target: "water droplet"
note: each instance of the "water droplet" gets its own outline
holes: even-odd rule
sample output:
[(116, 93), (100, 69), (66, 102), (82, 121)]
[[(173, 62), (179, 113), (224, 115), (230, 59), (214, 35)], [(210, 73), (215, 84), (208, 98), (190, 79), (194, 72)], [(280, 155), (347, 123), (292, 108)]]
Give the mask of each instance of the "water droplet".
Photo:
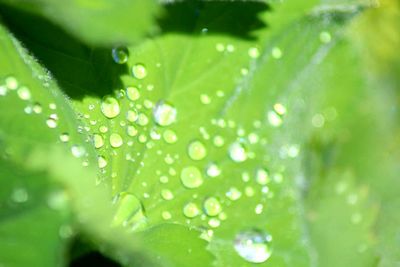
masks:
[(271, 126), (275, 127), (279, 127), (282, 123), (283, 121), (281, 117), (274, 111), (269, 111), (267, 115), (268, 120)]
[(196, 204), (192, 202), (189, 202), (184, 206), (183, 211), (184, 216), (186, 216), (188, 218), (193, 218), (199, 215), (200, 214), (200, 210)]
[(79, 158), (85, 155), (86, 151), (84, 147), (76, 145), (73, 145), (71, 148), (71, 152), (74, 157)]
[(171, 213), (167, 211), (163, 211), (162, 214), (162, 218), (165, 220), (170, 220), (172, 217)]
[(126, 90), (126, 94), (129, 100), (130, 99), (131, 101), (135, 101), (140, 98), (140, 93), (138, 88), (136, 87), (127, 87)]
[(137, 120), (137, 124), (141, 126), (146, 126), (148, 124), (149, 120), (146, 114), (142, 113), (141, 112), (138, 116)]
[(255, 208), (255, 213), (258, 215), (262, 213), (263, 212), (263, 208), (264, 208), (263, 204), (257, 204)]
[(282, 115), (286, 114), (287, 110), (285, 106), (284, 105), (280, 103), (277, 103), (273, 105), (275, 112), (279, 115), (284, 116)]
[(208, 224), (210, 227), (215, 228), (219, 227), (221, 222), (220, 221), (219, 219), (215, 218), (211, 218), (208, 222)]
[(164, 184), (168, 183), (169, 180), (167, 176), (162, 176), (159, 178), (160, 182), (160, 183)]
[(210, 163), (207, 167), (206, 170), (206, 174), (210, 177), (216, 177), (220, 175), (221, 174), (221, 170), (218, 166), (218, 165), (214, 163)]
[(247, 151), (243, 143), (239, 141), (235, 141), (229, 148), (229, 155), (232, 160), (236, 162), (242, 162), (246, 161), (248, 157), (247, 155)]
[(171, 200), (175, 197), (174, 196), (171, 190), (167, 189), (162, 189), (161, 191), (161, 195), (163, 199), (167, 200)]
[(25, 100), (29, 100), (31, 98), (31, 94), (30, 90), (26, 87), (20, 87), (17, 91), (17, 95), (18, 95), (20, 99)]
[(325, 117), (321, 114), (315, 114), (312, 118), (312, 125), (317, 128), (320, 128), (324, 126), (325, 122)]
[(221, 43), (217, 43), (216, 46), (216, 50), (219, 52), (224, 52), (225, 50), (225, 45)]
[(256, 174), (255, 179), (257, 183), (261, 185), (265, 185), (269, 183), (270, 182), (270, 178), (267, 170), (263, 168), (260, 168), (256, 170)]
[(227, 193), (226, 191), (226, 195), (230, 200), (234, 201), (239, 199), (242, 195), (241, 191), (240, 191), (235, 187), (231, 187)]
[(129, 57), (129, 52), (127, 48), (122, 46), (120, 46), (112, 49), (112, 57), (115, 63), (119, 64), (123, 64), (127, 62)]
[(278, 59), (280, 59), (283, 55), (283, 54), (282, 50), (278, 47), (274, 47), (271, 52), (273, 58)]
[(132, 73), (135, 78), (140, 79), (144, 79), (147, 75), (147, 71), (146, 67), (142, 64), (138, 63), (139, 64), (135, 64), (132, 68)]
[(188, 153), (189, 157), (193, 160), (200, 160), (205, 158), (207, 154), (207, 151), (204, 145), (201, 141), (197, 140), (193, 141), (188, 145)]
[(101, 106), (101, 110), (104, 116), (105, 116), (108, 118), (114, 118), (119, 115), (120, 111), (120, 106), (118, 100), (111, 96), (106, 96), (102, 99)]
[(222, 147), (225, 143), (225, 141), (223, 137), (219, 135), (216, 135), (213, 139), (213, 144), (217, 147)]
[(136, 110), (128, 110), (126, 115), (126, 119), (130, 122), (135, 122), (138, 118), (138, 114)]
[(60, 210), (68, 208), (68, 201), (69, 199), (67, 193), (63, 190), (57, 190), (50, 193), (47, 198), (47, 204), (51, 209), (56, 210)]
[(322, 43), (326, 44), (331, 42), (331, 34), (328, 32), (326, 31), (324, 31), (320, 33), (319, 38)]
[(8, 89), (12, 90), (16, 90), (18, 87), (18, 82), (16, 78), (12, 76), (10, 76), (5, 79), (5, 84)]
[(203, 206), (204, 212), (209, 216), (216, 216), (222, 211), (222, 207), (218, 199), (214, 197), (209, 197), (204, 201)]
[(8, 90), (4, 85), (0, 85), (0, 96), (5, 96), (6, 95)]
[(62, 133), (59, 138), (60, 138), (60, 141), (64, 142), (68, 142), (70, 139), (70, 137), (68, 133)]
[(201, 103), (207, 105), (211, 103), (211, 98), (206, 94), (202, 94), (201, 93), (200, 98)]
[(270, 235), (258, 230), (247, 230), (249, 231), (244, 231), (237, 234), (234, 241), (234, 248), (238, 255), (247, 261), (253, 263), (262, 263), (269, 259), (271, 255), (272, 251), (270, 247), (270, 242), (271, 244), (272, 239), (271, 235)]
[(181, 176), (180, 176), (182, 184), (187, 188), (191, 189), (196, 188), (202, 185), (203, 181), (203, 178), (201, 173), (197, 167), (193, 166), (189, 166), (184, 168), (183, 168), (181, 172)]
[(42, 107), (39, 103), (35, 103), (32, 108), (32, 109), (34, 113), (39, 114), (42, 112)]
[(46, 121), (47, 126), (50, 128), (56, 128), (57, 126), (57, 121), (53, 118), (48, 118)]
[(253, 47), (248, 50), (248, 54), (251, 58), (255, 59), (259, 57), (260, 56), (260, 52), (258, 48), (254, 47)]
[(171, 144), (176, 143), (177, 139), (177, 136), (173, 130), (172, 130), (169, 129), (165, 130), (163, 134), (163, 138), (166, 143)]
[(176, 121), (177, 111), (175, 107), (167, 102), (163, 101), (159, 101), (156, 105), (153, 111), (153, 113), (154, 119), (157, 124), (161, 126), (168, 126), (175, 122)]
[(135, 126), (134, 126), (131, 125), (127, 126), (127, 134), (132, 137), (136, 136), (138, 133), (138, 131)]
[(107, 161), (104, 156), (98, 156), (98, 167), (101, 169), (106, 167), (107, 165)]
[(29, 197), (27, 190), (24, 188), (18, 188), (14, 189), (11, 196), (11, 200), (16, 203), (23, 203), (27, 201)]
[(117, 133), (113, 133), (110, 135), (109, 142), (110, 140), (110, 145), (115, 148), (118, 148), (122, 146), (123, 144), (123, 140), (121, 136)]

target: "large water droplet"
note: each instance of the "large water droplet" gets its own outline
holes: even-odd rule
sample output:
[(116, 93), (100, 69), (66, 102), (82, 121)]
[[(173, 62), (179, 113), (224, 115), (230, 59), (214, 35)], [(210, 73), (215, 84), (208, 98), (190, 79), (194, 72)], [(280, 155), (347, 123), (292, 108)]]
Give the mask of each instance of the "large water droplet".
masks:
[(196, 160), (200, 160), (205, 158), (207, 154), (207, 152), (206, 148), (202, 142), (198, 140), (195, 140), (190, 143), (188, 147), (188, 154), (191, 159)]
[(270, 179), (269, 174), (267, 170), (263, 168), (258, 168), (260, 169), (257, 169), (255, 178), (257, 183), (261, 185), (265, 185), (269, 183), (270, 181)]
[(237, 253), (244, 259), (249, 262), (254, 263), (262, 263), (269, 259), (271, 255), (272, 251), (270, 247), (270, 244), (272, 240), (272, 236), (268, 234), (258, 230), (247, 230), (249, 231), (244, 231), (237, 234), (234, 241), (234, 248)]
[(112, 49), (112, 57), (115, 63), (119, 64), (123, 64), (127, 62), (129, 57), (129, 52), (127, 48), (122, 46), (118, 47), (116, 47)]
[(175, 122), (176, 121), (177, 111), (175, 107), (171, 104), (162, 100), (158, 102), (154, 108), (153, 113), (154, 119), (157, 124), (161, 126), (168, 126)]
[(222, 211), (222, 207), (218, 199), (214, 197), (209, 197), (204, 201), (203, 206), (204, 212), (209, 216), (216, 216)]
[(119, 115), (120, 111), (120, 106), (118, 100), (111, 96), (106, 96), (102, 99), (101, 106), (101, 110), (104, 116), (105, 116), (108, 118), (114, 118)]
[(104, 141), (103, 137), (99, 134), (94, 134), (93, 136), (93, 140), (95, 148), (100, 148), (104, 145)]
[(144, 79), (147, 75), (147, 71), (146, 67), (142, 64), (138, 63), (139, 64), (135, 64), (132, 68), (132, 73), (135, 78), (140, 79)]
[(180, 176), (182, 184), (189, 189), (196, 188), (202, 185), (203, 181), (203, 179), (202, 175), (200, 171), (197, 167), (193, 166), (189, 166), (184, 168), (183, 168), (181, 172), (181, 176)]
[(110, 140), (110, 145), (115, 148), (118, 148), (122, 146), (123, 144), (123, 140), (121, 136), (117, 133), (113, 133), (110, 135), (109, 142)]
[(243, 143), (238, 141), (235, 141), (229, 148), (229, 155), (232, 160), (236, 162), (243, 162), (248, 159), (247, 151)]

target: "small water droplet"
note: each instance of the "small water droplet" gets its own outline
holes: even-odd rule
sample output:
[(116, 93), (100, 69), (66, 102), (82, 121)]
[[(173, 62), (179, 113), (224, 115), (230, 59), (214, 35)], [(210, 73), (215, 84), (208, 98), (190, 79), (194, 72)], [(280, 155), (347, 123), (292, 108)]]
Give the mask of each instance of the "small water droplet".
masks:
[(11, 200), (16, 203), (23, 203), (27, 201), (29, 197), (27, 190), (24, 188), (18, 188), (14, 189), (11, 196)]
[(244, 142), (236, 141), (229, 147), (229, 155), (232, 160), (236, 162), (242, 162), (246, 161), (248, 157), (246, 148), (243, 143)]
[(122, 146), (123, 144), (123, 140), (121, 136), (117, 133), (113, 133), (110, 135), (109, 142), (110, 140), (110, 145), (115, 148), (118, 148)]
[(265, 185), (269, 183), (270, 181), (270, 179), (269, 174), (267, 170), (263, 168), (259, 168), (256, 170), (256, 174), (255, 179), (257, 183), (261, 185)]
[(35, 103), (32, 108), (32, 109), (34, 113), (39, 114), (42, 112), (42, 107), (39, 103)]
[(70, 137), (68, 133), (62, 133), (59, 138), (61, 138), (59, 139), (63, 142), (68, 142), (70, 139)]
[(270, 247), (270, 242), (271, 244), (272, 239), (271, 235), (258, 230), (247, 230), (249, 231), (244, 231), (237, 234), (234, 241), (234, 248), (238, 255), (247, 261), (253, 263), (262, 263), (269, 259), (271, 255), (272, 251)]
[(148, 124), (149, 120), (146, 114), (142, 113), (141, 112), (138, 116), (137, 120), (137, 124), (141, 126), (146, 126)]
[(197, 167), (193, 166), (189, 166), (182, 169), (180, 177), (181, 179), (182, 184), (187, 188), (191, 189), (196, 188), (202, 185), (203, 181), (203, 178), (201, 173)]
[(260, 52), (258, 48), (254, 47), (253, 47), (248, 50), (248, 54), (251, 58), (255, 59), (259, 57), (260, 56)]
[(130, 122), (135, 122), (138, 118), (138, 114), (136, 110), (128, 110), (126, 115), (126, 119)]
[(209, 216), (216, 216), (222, 211), (222, 207), (218, 199), (214, 197), (209, 197), (204, 201), (203, 206), (204, 212)]
[(102, 99), (101, 104), (101, 110), (104, 116), (105, 116), (108, 118), (114, 118), (119, 115), (120, 111), (120, 106), (118, 100), (111, 96), (106, 96)]
[(108, 162), (107, 161), (104, 156), (98, 156), (98, 167), (101, 169), (106, 167)]
[(135, 101), (140, 98), (140, 93), (138, 88), (136, 87), (130, 86), (132, 87), (127, 87), (126, 90), (126, 94), (129, 100), (130, 99), (131, 101)]
[(278, 47), (274, 47), (271, 52), (273, 58), (278, 59), (280, 59), (283, 55), (283, 54), (282, 50)]
[(175, 197), (174, 196), (171, 190), (167, 189), (162, 189), (161, 191), (161, 195), (163, 199), (167, 200), (171, 200)]
[(29, 100), (31, 97), (31, 93), (29, 89), (27, 87), (23, 86), (24, 87), (20, 87), (17, 91), (17, 94), (21, 100)]
[(216, 177), (220, 175), (221, 174), (221, 170), (218, 166), (218, 165), (214, 163), (210, 163), (207, 167), (206, 170), (206, 174), (210, 177)]
[(119, 46), (112, 49), (112, 57), (115, 63), (119, 64), (123, 64), (127, 62), (129, 57), (129, 52), (127, 48), (123, 46)]
[(162, 214), (162, 218), (165, 220), (170, 220), (172, 217), (171, 213), (167, 211), (163, 211)]
[(222, 147), (225, 143), (225, 141), (223, 137), (219, 135), (216, 135), (213, 139), (213, 144), (217, 147)]
[(168, 129), (166, 130), (165, 130), (163, 134), (163, 138), (166, 143), (171, 144), (176, 143), (177, 139), (177, 135), (176, 134), (173, 130)]
[(138, 63), (139, 64), (135, 64), (132, 68), (132, 73), (135, 78), (140, 79), (144, 79), (147, 75), (147, 71), (146, 67), (142, 64)]
[(5, 96), (7, 94), (8, 90), (6, 87), (7, 86), (1, 85), (0, 86), (0, 96)]
[(175, 107), (171, 104), (162, 100), (158, 102), (154, 108), (153, 112), (153, 116), (156, 123), (161, 126), (168, 126), (175, 122), (176, 120), (177, 115), (177, 111)]
[(187, 149), (189, 157), (193, 160), (201, 160), (205, 158), (207, 154), (207, 152), (206, 148), (202, 142), (198, 140), (193, 140), (195, 141), (190, 142)]
[(100, 148), (104, 145), (104, 141), (103, 137), (99, 134), (94, 134), (93, 136), (93, 140), (95, 148)]
[(8, 89), (11, 90), (16, 90), (18, 87), (18, 83), (17, 79), (13, 76), (8, 76), (5, 80), (5, 84)]
[(127, 134), (132, 137), (136, 136), (138, 133), (138, 131), (135, 126), (131, 125), (130, 125), (128, 126), (127, 127)]
[(235, 201), (239, 199), (242, 195), (241, 191), (240, 191), (235, 187), (231, 187), (227, 193), (226, 191), (226, 195), (230, 200)]
[(115, 226), (119, 225), (131, 227), (131, 230), (140, 230), (145, 226), (146, 222), (146, 217), (145, 217), (142, 205), (139, 199), (134, 195), (127, 192), (123, 192), (116, 196), (114, 200), (117, 206), (116, 212), (113, 219), (112, 225)]
[(73, 145), (71, 148), (71, 152), (74, 157), (79, 158), (85, 155), (86, 151), (84, 147), (76, 145)]
[(278, 126), (282, 125), (283, 121), (281, 117), (274, 111), (270, 111), (267, 113), (267, 117), (269, 122), (271, 126), (276, 127), (280, 127)]
[(183, 211), (184, 216), (186, 216), (188, 218), (193, 218), (199, 215), (200, 214), (200, 210), (196, 204), (192, 202), (189, 202), (184, 206)]
[(202, 94), (201, 93), (200, 98), (201, 103), (207, 105), (211, 103), (211, 98), (206, 94)]
[(57, 126), (57, 120), (53, 118), (48, 118), (46, 121), (47, 126), (50, 128), (56, 128)]
[(322, 31), (319, 36), (320, 41), (325, 44), (327, 44), (331, 42), (331, 35), (330, 33), (326, 31)]
[(208, 222), (208, 224), (210, 227), (215, 228), (219, 227), (221, 222), (220, 221), (219, 219), (215, 218), (211, 218)]

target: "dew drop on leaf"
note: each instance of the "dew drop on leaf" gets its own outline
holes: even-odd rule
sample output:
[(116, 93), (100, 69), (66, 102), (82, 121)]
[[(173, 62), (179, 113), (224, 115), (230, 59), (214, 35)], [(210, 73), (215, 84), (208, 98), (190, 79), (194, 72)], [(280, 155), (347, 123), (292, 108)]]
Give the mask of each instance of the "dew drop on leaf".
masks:
[(261, 185), (265, 185), (269, 183), (270, 182), (270, 178), (267, 170), (263, 168), (258, 168), (256, 171), (256, 175), (255, 179), (257, 183)]
[(166, 130), (165, 130), (163, 134), (163, 138), (166, 143), (171, 144), (176, 143), (177, 139), (178, 139), (176, 133), (172, 130), (168, 129)]
[(145, 217), (142, 205), (139, 199), (134, 195), (127, 192), (123, 192), (116, 196), (115, 203), (116, 207), (117, 206), (115, 214), (113, 220), (112, 225), (115, 226), (120, 225), (128, 227), (129, 226), (132, 230), (136, 230), (141, 228), (145, 226), (146, 222), (146, 217)]
[(25, 87), (20, 87), (17, 91), (17, 93), (18, 97), (22, 100), (28, 100), (31, 98), (31, 94), (30, 90), (27, 87), (23, 86)]
[(206, 148), (202, 142), (198, 140), (193, 140), (195, 141), (190, 142), (187, 149), (189, 157), (193, 160), (200, 160), (205, 158), (207, 154), (207, 152)]
[(246, 148), (242, 142), (236, 141), (229, 147), (229, 155), (232, 160), (236, 162), (242, 162), (246, 161), (248, 157)]
[(60, 138), (60, 141), (63, 142), (68, 142), (70, 138), (70, 137), (68, 133), (62, 133), (59, 138)]
[(162, 189), (161, 191), (161, 195), (164, 200), (171, 200), (175, 197), (174, 196), (171, 190), (167, 189)]
[(93, 140), (95, 148), (100, 148), (104, 145), (104, 141), (103, 137), (99, 134), (94, 134), (93, 136)]
[(17, 79), (13, 76), (8, 76), (5, 80), (5, 84), (8, 89), (12, 90), (16, 90), (18, 87), (18, 83)]
[(214, 163), (210, 163), (206, 168), (206, 172), (207, 176), (212, 177), (216, 177), (220, 175), (221, 174), (221, 170), (218, 166), (218, 165)]
[(23, 203), (27, 201), (29, 197), (27, 190), (24, 188), (18, 188), (14, 189), (11, 196), (11, 200), (16, 203)]
[(209, 197), (204, 201), (203, 206), (204, 212), (209, 216), (216, 216), (222, 211), (222, 207), (218, 199), (214, 197)]
[(252, 263), (262, 263), (268, 260), (272, 253), (271, 246), (272, 236), (268, 234), (258, 230), (247, 230), (237, 234), (234, 241), (234, 248), (237, 253), (245, 260)]
[(142, 64), (138, 63), (139, 64), (135, 64), (132, 68), (132, 73), (135, 78), (140, 79), (144, 79), (147, 75), (147, 71), (146, 67)]
[(187, 188), (191, 189), (196, 188), (202, 185), (203, 181), (203, 179), (202, 175), (200, 171), (197, 167), (193, 166), (190, 166), (183, 168), (180, 176), (182, 184)]
[(57, 126), (57, 121), (53, 118), (48, 118), (46, 121), (47, 126), (50, 128), (56, 128)]
[(112, 57), (115, 63), (119, 64), (123, 64), (127, 62), (129, 57), (129, 52), (127, 48), (122, 46), (119, 46), (112, 49)]
[(102, 99), (101, 104), (101, 110), (104, 116), (105, 116), (108, 118), (114, 118), (119, 115), (120, 111), (120, 106), (118, 100), (111, 96), (106, 96)]
[(107, 165), (107, 161), (104, 156), (99, 156), (98, 159), (98, 166), (101, 170), (101, 168), (105, 168)]
[(126, 96), (127, 96), (129, 100), (134, 101), (135, 101), (140, 98), (140, 93), (138, 88), (136, 87), (130, 86), (132, 87), (127, 87), (126, 90)]
[(199, 215), (200, 214), (200, 210), (196, 204), (192, 202), (188, 202), (183, 208), (183, 214), (188, 218), (193, 218)]
[(155, 105), (153, 112), (153, 116), (156, 123), (161, 126), (168, 126), (175, 122), (176, 120), (177, 115), (177, 111), (175, 107), (171, 104), (162, 100)]
[(85, 148), (78, 145), (73, 145), (71, 148), (71, 152), (74, 157), (79, 158), (85, 155), (86, 151)]
[(122, 146), (123, 144), (123, 140), (121, 136), (117, 133), (113, 133), (110, 135), (109, 142), (110, 140), (110, 145), (115, 148), (118, 148)]

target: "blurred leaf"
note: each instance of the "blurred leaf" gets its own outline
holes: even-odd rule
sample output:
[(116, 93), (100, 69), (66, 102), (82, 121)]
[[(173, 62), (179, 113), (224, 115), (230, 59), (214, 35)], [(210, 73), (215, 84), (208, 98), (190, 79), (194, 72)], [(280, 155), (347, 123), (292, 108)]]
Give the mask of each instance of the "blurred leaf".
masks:
[(155, 18), (160, 8), (159, 4), (154, 0), (112, 0), (114, 1), (100, 0), (95, 1), (89, 0), (71, 0), (63, 1), (41, 0), (30, 1), (16, 0), (0, 0), (1, 3), (44, 17), (56, 24), (62, 27), (75, 36), (84, 41), (92, 44), (109, 45), (121, 43), (133, 43), (150, 32), (155, 30), (154, 25)]

